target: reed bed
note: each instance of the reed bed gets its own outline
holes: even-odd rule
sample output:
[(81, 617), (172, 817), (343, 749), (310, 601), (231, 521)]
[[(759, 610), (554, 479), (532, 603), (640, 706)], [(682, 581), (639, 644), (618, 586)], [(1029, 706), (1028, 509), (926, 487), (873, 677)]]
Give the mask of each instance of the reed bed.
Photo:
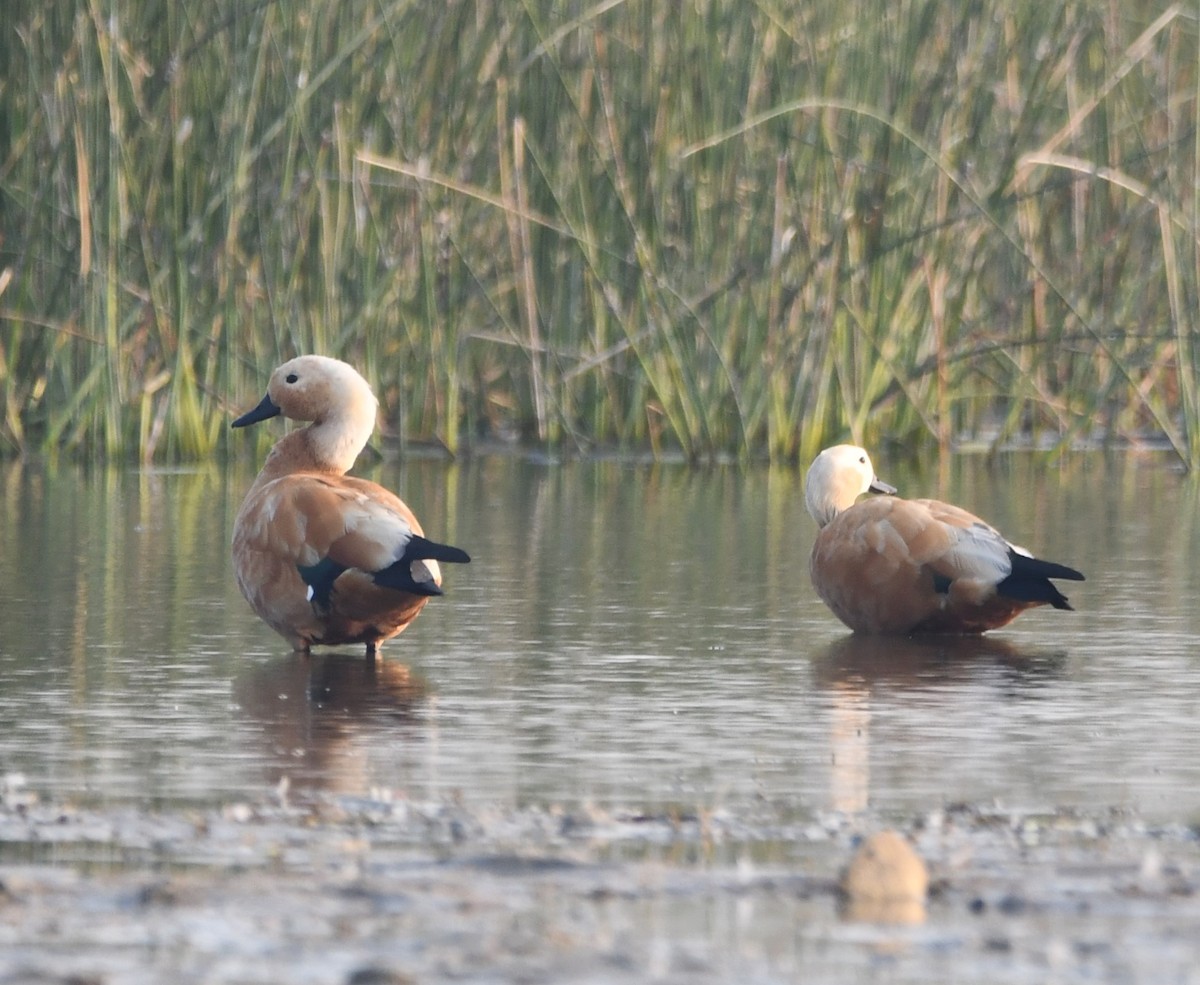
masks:
[(873, 445), (1166, 442), (1188, 467), (1200, 461), (1200, 398), (1197, 391), (1199, 58), (1194, 8), (1110, 2), (750, 2), (349, 0), (333, 4), (232, 0), (183, 5), (154, 0), (10, 1), (0, 44), (0, 444), (2, 450), (183, 461), (223, 451), (230, 415), (258, 398), (271, 366), (295, 352), (319, 351), (355, 362), (381, 393), (385, 426), (399, 440), (435, 440), (457, 454), (494, 440), (528, 442), (559, 453), (610, 447), (709, 457), (806, 459), (825, 443), (847, 437)]

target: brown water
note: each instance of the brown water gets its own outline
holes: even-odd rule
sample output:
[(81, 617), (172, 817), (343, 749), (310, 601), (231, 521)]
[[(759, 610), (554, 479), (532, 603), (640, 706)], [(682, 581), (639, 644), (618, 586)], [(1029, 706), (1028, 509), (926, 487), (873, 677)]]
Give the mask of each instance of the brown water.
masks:
[(447, 589), (373, 666), (349, 650), (301, 660), (250, 613), (232, 581), (227, 548), (233, 515), (252, 474), (247, 468), (149, 471), (3, 466), (0, 483), (0, 774), (52, 799), (93, 805), (180, 806), (262, 800), (285, 777), (290, 798), (312, 791), (487, 803), (712, 808), (768, 804), (777, 815), (806, 816), (832, 809), (904, 814), (962, 802), (1028, 809), (1134, 807), (1148, 819), (1200, 820), (1199, 484), (1175, 473), (1165, 459), (1093, 456), (1052, 464), (1031, 457), (954, 459), (943, 477), (877, 461), (881, 475), (908, 493), (949, 497), (985, 516), (1021, 544), (1087, 572), (1088, 582), (1066, 586), (1078, 612), (1037, 611), (981, 641), (928, 643), (855, 639), (819, 604), (806, 576), (813, 526), (804, 510), (801, 476), (786, 469), (688, 469), (599, 462), (545, 466), (497, 457), (456, 465), (420, 461), (371, 473), (407, 498), (432, 536), (467, 548), (475, 561), (447, 573)]

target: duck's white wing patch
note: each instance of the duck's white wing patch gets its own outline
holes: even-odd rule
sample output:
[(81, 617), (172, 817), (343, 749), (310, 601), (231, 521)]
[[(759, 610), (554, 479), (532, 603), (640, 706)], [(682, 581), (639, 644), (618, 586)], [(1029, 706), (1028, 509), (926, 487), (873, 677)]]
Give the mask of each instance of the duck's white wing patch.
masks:
[(284, 477), (270, 484), (261, 493), (255, 508), (243, 524), (241, 535), (250, 546), (296, 565), (310, 566), (328, 558), (345, 568), (377, 571), (393, 563), (401, 557), (415, 532), (412, 523), (394, 504), (389, 494), (373, 497), (361, 487), (341, 480), (305, 475)]
[(996, 584), (1011, 573), (1010, 550), (1024, 551), (1011, 545), (995, 528), (970, 512), (954, 505), (935, 500), (918, 500), (913, 503), (927, 512), (930, 518), (943, 532), (945, 539), (936, 557), (927, 559), (936, 571), (952, 579), (962, 578)]
[(358, 495), (343, 508), (344, 534), (330, 548), (329, 554), (343, 564), (369, 571), (377, 571), (399, 560), (413, 537), (414, 531), (405, 518), (386, 504)]
[(937, 560), (936, 569), (952, 578), (963, 578), (976, 579), (994, 584), (1000, 582), (1011, 573), (1012, 565), (1009, 555), (1010, 544), (986, 523), (978, 522), (966, 527), (952, 527), (952, 542), (950, 548)]

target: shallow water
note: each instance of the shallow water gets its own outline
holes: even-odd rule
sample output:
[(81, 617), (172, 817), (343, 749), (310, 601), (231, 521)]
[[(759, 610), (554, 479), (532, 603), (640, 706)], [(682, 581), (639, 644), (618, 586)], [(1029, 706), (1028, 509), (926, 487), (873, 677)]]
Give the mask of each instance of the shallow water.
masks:
[(873, 641), (850, 636), (816, 599), (806, 573), (814, 526), (805, 513), (800, 475), (785, 469), (688, 469), (599, 462), (546, 466), (493, 457), (455, 466), (419, 461), (369, 472), (409, 500), (431, 536), (468, 548), (475, 561), (448, 571), (446, 590), (373, 666), (352, 649), (300, 659), (250, 613), (231, 578), (227, 547), (234, 511), (253, 475), (247, 467), (193, 471), (94, 470), (6, 465), (0, 472), (0, 773), (51, 799), (90, 805), (211, 806), (283, 793), (389, 794), (481, 804), (709, 809), (766, 804), (779, 816), (809, 816), (831, 809), (905, 815), (942, 805), (992, 803), (1018, 809), (1133, 807), (1146, 818), (1192, 822), (1200, 817), (1200, 741), (1199, 487), (1160, 458), (1088, 455), (1052, 464), (1040, 458), (956, 458), (943, 476), (877, 461), (880, 474), (907, 493), (948, 497), (971, 508), (1041, 555), (1085, 570), (1088, 582), (1065, 586), (1078, 612), (1037, 611), (979, 641)]

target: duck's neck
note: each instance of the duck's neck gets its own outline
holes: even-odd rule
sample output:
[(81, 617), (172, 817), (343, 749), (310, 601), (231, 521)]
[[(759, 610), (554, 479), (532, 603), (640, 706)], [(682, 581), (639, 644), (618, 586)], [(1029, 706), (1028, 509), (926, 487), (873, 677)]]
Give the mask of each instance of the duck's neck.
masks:
[(377, 402), (369, 391), (359, 399), (347, 403), (335, 415), (309, 425), (300, 432), (304, 436), (311, 454), (322, 470), (343, 474), (349, 470), (366, 444), (375, 427), (377, 410)]
[(810, 502), (808, 505), (810, 514), (817, 523), (819, 528), (823, 528), (835, 519), (842, 511), (836, 504), (828, 500), (818, 503)]
[(840, 514), (855, 504), (861, 491), (851, 483), (840, 478), (835, 478), (830, 481), (810, 486), (806, 491), (806, 504), (811, 515), (819, 527), (823, 528), (835, 519)]
[(281, 475), (299, 472), (316, 472), (339, 475), (345, 474), (353, 465), (374, 430), (377, 405), (373, 396), (368, 393), (366, 398), (348, 403), (338, 414), (289, 433), (279, 440), (272, 449), (260, 473), (259, 481), (268, 481)]

